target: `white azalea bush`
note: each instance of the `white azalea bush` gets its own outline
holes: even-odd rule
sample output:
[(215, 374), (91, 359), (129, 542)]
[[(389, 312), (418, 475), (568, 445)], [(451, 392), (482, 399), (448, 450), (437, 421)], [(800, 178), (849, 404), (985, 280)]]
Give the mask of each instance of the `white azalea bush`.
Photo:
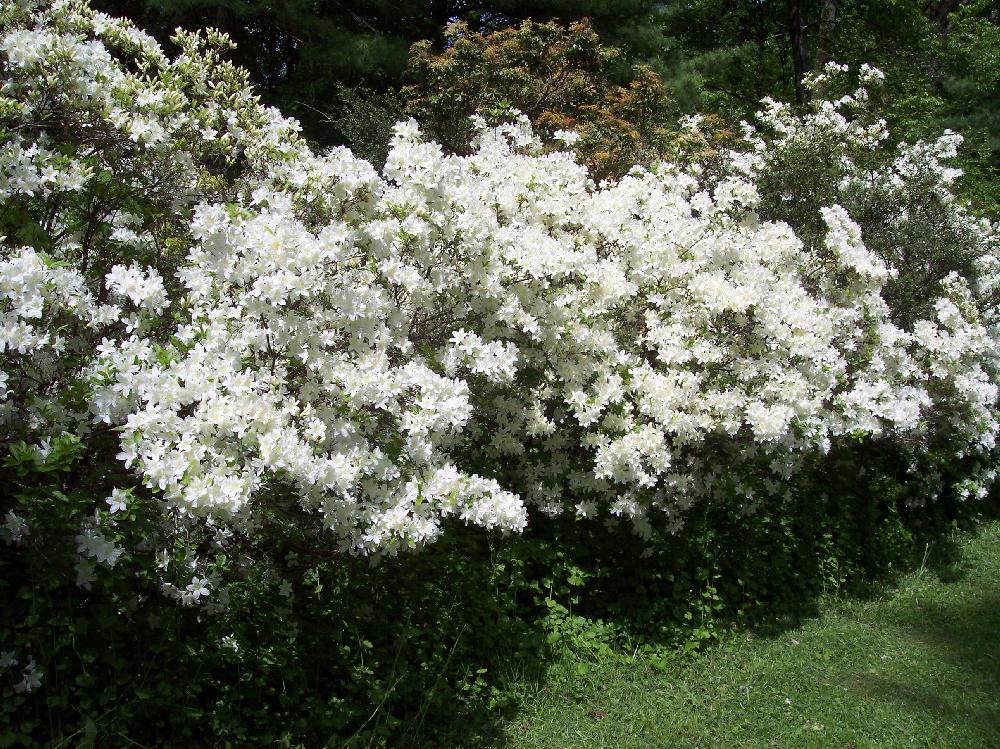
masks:
[[(984, 497), (992, 481), (997, 432), (997, 240), (993, 226), (968, 214), (951, 194), (955, 134), (932, 144), (901, 145), (894, 161), (875, 160), (885, 129), (849, 115), (866, 96), (863, 89), (801, 115), (771, 101), (742, 144), (709, 168), (697, 162), (638, 166), (620, 181), (596, 185), (571, 153), (542, 145), (524, 119), (480, 133), (472, 156), (448, 156), (411, 122), (399, 123), (382, 173), (342, 148), (316, 154), (297, 134), (297, 124), (258, 104), (242, 72), (221, 60), (227, 41), (217, 33), (177, 35), (180, 55), (171, 60), (150, 37), (77, 1), (0, 5), (0, 194), (0, 447), (6, 456), (3, 540), (23, 552), (64, 536), (76, 586), (87, 591), (103, 576), (127, 570), (184, 605), (217, 614), (231, 605), (225, 580), (258, 568), (287, 615), (294, 599), (287, 559), (274, 561), (274, 528), (301, 540), (310, 553), (388, 556), (432, 542), (457, 523), (513, 534), (556, 515), (625, 523), (641, 537), (681, 532), (693, 508), (722, 506), (746, 517), (827, 489), (832, 456), (857, 470), (912, 475), (911, 505), (943, 496)], [(780, 159), (817, 145), (827, 150), (832, 177), (811, 196), (782, 192)], [(947, 225), (951, 249), (919, 242), (907, 190), (918, 181)]]

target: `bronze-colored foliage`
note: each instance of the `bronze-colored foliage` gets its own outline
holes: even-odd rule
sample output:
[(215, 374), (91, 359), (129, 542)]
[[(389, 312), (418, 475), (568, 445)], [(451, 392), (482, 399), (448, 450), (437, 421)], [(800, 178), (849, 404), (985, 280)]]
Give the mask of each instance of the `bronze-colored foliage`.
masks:
[(554, 22), (538, 23), (526, 20), (520, 26), (483, 34), (460, 22), (447, 26), (445, 50), (437, 51), (429, 41), (420, 42), (411, 47), (408, 74), (413, 83), (403, 89), (406, 110), (446, 147), (458, 153), (467, 152), (473, 132), (469, 117), (478, 113), (492, 123), (508, 118), (513, 108), (527, 115), (542, 137), (551, 137), (558, 129), (575, 130), (582, 136), (574, 146), (596, 179), (619, 175), (637, 163), (648, 162), (671, 148), (676, 136), (676, 113), (671, 99), (656, 72), (640, 65), (627, 70), (620, 50), (604, 45), (587, 19), (564, 26)]

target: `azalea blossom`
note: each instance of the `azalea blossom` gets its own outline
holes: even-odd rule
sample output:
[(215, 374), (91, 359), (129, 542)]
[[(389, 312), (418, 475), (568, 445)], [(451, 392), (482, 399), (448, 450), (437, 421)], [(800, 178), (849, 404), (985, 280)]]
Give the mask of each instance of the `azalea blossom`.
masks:
[[(868, 98), (866, 88), (833, 100), (818, 99), (806, 114), (767, 99), (740, 146), (720, 154), (714, 172), (695, 162), (637, 165), (623, 179), (596, 184), (571, 152), (543, 144), (523, 116), (493, 129), (480, 122), (471, 154), (449, 155), (411, 120), (397, 125), (381, 172), (343, 147), (317, 153), (299, 136), (299, 124), (260, 104), (242, 72), (222, 60), (223, 35), (179, 32), (175, 59), (131, 25), (69, 2), (6, 14), (0, 41), (15, 133), (0, 149), (0, 195), (60, 227), (44, 250), (18, 238), (0, 240), (0, 438), (6, 449), (23, 441), (41, 466), (69, 434), (93, 451), (114, 440), (115, 471), (131, 471), (135, 490), (115, 489), (77, 535), (78, 583), (89, 587), (100, 564), (113, 568), (126, 553), (108, 519), (134, 506), (157, 509), (166, 530), (202, 524), (220, 550), (234, 533), (253, 534), (261, 505), (290, 496), (326, 544), (347, 554), (395, 554), (432, 542), (454, 521), (501, 533), (520, 533), (536, 513), (627, 521), (644, 538), (658, 527), (677, 532), (698, 503), (728, 503), (744, 514), (808, 485), (810, 467), (838, 449), (866, 439), (907, 454), (943, 444), (968, 469), (954, 491), (972, 499), (988, 492), (997, 437), (997, 235), (991, 224), (972, 218), (952, 196), (957, 135), (947, 132), (934, 143), (903, 144), (892, 161), (872, 168), (864, 157), (885, 145), (885, 123), (851, 116)], [(914, 319), (893, 304), (902, 268), (890, 251), (871, 246), (848, 199), (864, 189), (898, 190), (929, 179), (970, 260), (968, 271), (942, 273), (926, 282), (926, 310)], [(776, 153), (814, 142), (837, 143), (838, 200), (814, 207), (815, 235), (761, 215), (763, 177)], [(192, 604), (217, 591), (193, 548), (190, 567), (161, 551), (157, 563), (165, 593)], [(108, 174), (127, 193), (144, 195), (148, 216), (119, 205), (93, 217), (92, 247), (68, 227)], [(4, 540), (20, 543), (27, 529), (8, 513)], [(931, 467), (918, 472), (930, 497), (944, 489)], [(829, 65), (812, 82), (820, 87), (844, 72)], [(65, 121), (71, 135), (30, 125)], [(865, 67), (861, 83), (874, 87), (883, 76)], [(699, 119), (690, 118), (685, 131), (698, 138)]]

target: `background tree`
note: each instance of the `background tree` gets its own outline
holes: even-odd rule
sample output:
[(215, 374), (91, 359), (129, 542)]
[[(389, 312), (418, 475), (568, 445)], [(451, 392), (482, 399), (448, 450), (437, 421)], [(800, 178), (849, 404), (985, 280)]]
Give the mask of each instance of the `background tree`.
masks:
[(310, 137), (326, 145), (344, 141), (343, 135), (330, 127), (326, 116), (342, 98), (342, 92), (363, 84), (380, 92), (398, 85), (406, 62), (409, 45), (421, 38), (440, 38), (442, 28), (458, 11), (461, 4), (447, 0), (319, 0), (134, 0), (101, 0), (93, 6), (114, 15), (128, 17), (170, 49), (170, 36), (178, 26), (191, 30), (212, 26), (228, 34), (238, 45), (232, 59), (247, 70), (264, 101), (299, 119)]
[(1000, 205), (1000, 126), (997, 113), (1000, 36), (997, 4), (988, 0), (766, 0), (752, 3), (709, 0), (651, 2), (647, 0), (401, 0), (101, 0), (94, 4), (114, 14), (128, 16), (165, 44), (176, 26), (192, 29), (211, 25), (228, 33), (239, 44), (233, 59), (247, 69), (263, 100), (300, 119), (308, 136), (321, 145), (346, 144), (376, 162), (384, 155), (389, 123), (404, 112), (397, 95), (405, 80), (409, 47), (422, 39), (439, 52), (444, 49), (446, 24), (463, 20), (469, 29), (484, 35), (518, 26), (523, 21), (572, 23), (588, 18), (601, 44), (616, 48), (620, 54), (604, 62), (601, 75), (623, 87), (635, 80), (634, 66), (641, 63), (656, 73), (680, 112), (712, 112), (731, 122), (748, 117), (763, 96), (802, 102), (801, 76), (833, 59), (855, 66), (867, 62), (886, 71), (886, 114), (901, 138), (928, 137), (946, 127), (961, 129), (968, 141), (963, 151), (964, 189), (986, 211)]
[(911, 0), (765, 0), (760, 3), (731, 3), (721, 0), (669, 1), (657, 15), (663, 38), (672, 40), (674, 54), (698, 80), (686, 88), (699, 94), (679, 99), (684, 110), (696, 109), (716, 112), (730, 120), (746, 119), (764, 96), (803, 103), (802, 74), (820, 69), (831, 60), (857, 67), (866, 62), (886, 72), (880, 106), (896, 138), (930, 138), (946, 127), (962, 131), (967, 140), (960, 165), (968, 173), (961, 187), (985, 211), (995, 211), (998, 204), (997, 176), (1000, 171), (1000, 127), (996, 102), (1000, 100), (1000, 69), (996, 50), (1000, 48), (1000, 10), (987, 0), (926, 2)]
[(473, 133), (471, 118), (477, 112), (496, 122), (508, 117), (512, 108), (528, 116), (539, 133), (551, 137), (560, 130), (574, 130), (581, 136), (576, 147), (596, 177), (625, 173), (631, 165), (648, 160), (668, 148), (677, 113), (658, 75), (645, 66), (634, 67), (628, 80), (618, 83), (614, 76), (624, 56), (618, 49), (604, 45), (588, 22), (576, 22), (565, 27), (554, 22), (538, 23), (526, 21), (515, 29), (504, 29), (486, 34), (473, 31), (460, 21), (447, 27), (445, 51), (438, 53), (428, 41), (413, 46), (407, 71), (414, 82), (402, 90), (406, 111), (424, 124), (437, 140), (455, 152), (467, 152)]
[(652, 64), (662, 76), (666, 70), (662, 29), (655, 23), (654, 3), (649, 0), (630, 0), (618, 3), (601, 0), (534, 2), (467, 0), (284, 0), (96, 0), (94, 7), (114, 15), (128, 17), (170, 48), (169, 38), (177, 26), (192, 30), (210, 26), (225, 31), (238, 45), (232, 59), (247, 70), (264, 101), (299, 119), (309, 137), (323, 145), (348, 143), (365, 150), (365, 136), (381, 137), (383, 127), (379, 122), (399, 110), (390, 98), (403, 84), (409, 46), (424, 39), (439, 47), (445, 43), (444, 27), (452, 21), (465, 21), (471, 29), (486, 33), (516, 26), (523, 20), (574, 22), (589, 17), (600, 37), (624, 51), (614, 62), (617, 77), (630, 80), (633, 62)]

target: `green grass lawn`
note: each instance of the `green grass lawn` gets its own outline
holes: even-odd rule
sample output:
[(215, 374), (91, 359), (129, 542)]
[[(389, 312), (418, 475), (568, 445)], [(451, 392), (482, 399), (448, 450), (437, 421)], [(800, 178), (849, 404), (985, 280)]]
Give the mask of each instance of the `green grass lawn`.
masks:
[(930, 558), (919, 570), (900, 579), (894, 588), (868, 600), (846, 599), (823, 602), (821, 615), (773, 636), (735, 631), (707, 653), (692, 658), (681, 656), (658, 668), (639, 658), (618, 657), (580, 666), (568, 659), (555, 664), (535, 687), (525, 687), (521, 710), (505, 723), (497, 747), (569, 749), (681, 747), (852, 748), (940, 747), (946, 749), (1000, 747), (1000, 521), (984, 525), (975, 537), (962, 537), (946, 560)]

